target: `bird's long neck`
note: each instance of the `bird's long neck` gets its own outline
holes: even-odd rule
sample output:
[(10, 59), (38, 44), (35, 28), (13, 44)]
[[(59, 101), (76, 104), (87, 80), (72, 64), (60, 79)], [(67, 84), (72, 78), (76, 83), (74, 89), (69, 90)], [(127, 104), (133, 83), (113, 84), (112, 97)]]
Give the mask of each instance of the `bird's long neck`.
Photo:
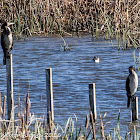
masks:
[(11, 29), (10, 28), (6, 26), (4, 29), (5, 34), (7, 35), (11, 34)]
[(131, 74), (134, 74), (136, 72), (133, 70), (129, 70), (130, 75)]
[(136, 74), (136, 73), (133, 69), (130, 74), (131, 74), (135, 76)]

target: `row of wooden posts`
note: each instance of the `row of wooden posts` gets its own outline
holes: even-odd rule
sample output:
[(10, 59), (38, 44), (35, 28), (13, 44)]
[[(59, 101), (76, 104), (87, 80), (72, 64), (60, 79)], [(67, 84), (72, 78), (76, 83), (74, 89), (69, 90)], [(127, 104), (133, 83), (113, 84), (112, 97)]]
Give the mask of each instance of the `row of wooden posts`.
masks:
[[(8, 120), (12, 120), (10, 121), (14, 122), (14, 106), (13, 89), (13, 69), (12, 58), (12, 54), (10, 54), (10, 58), (5, 61), (7, 61), (6, 63), (7, 81), (7, 98), (8, 116)], [(54, 121), (54, 117), (53, 100), (53, 92), (52, 75), (52, 68), (46, 68), (46, 85), (47, 103), (47, 123), (50, 124), (52, 123), (49, 123)], [(94, 121), (96, 121), (97, 117), (96, 108), (96, 100), (95, 87), (95, 83), (90, 83), (89, 86), (89, 101), (90, 111), (92, 112)], [(131, 116), (132, 121), (138, 120), (138, 97), (135, 97), (132, 101), (132, 118)]]

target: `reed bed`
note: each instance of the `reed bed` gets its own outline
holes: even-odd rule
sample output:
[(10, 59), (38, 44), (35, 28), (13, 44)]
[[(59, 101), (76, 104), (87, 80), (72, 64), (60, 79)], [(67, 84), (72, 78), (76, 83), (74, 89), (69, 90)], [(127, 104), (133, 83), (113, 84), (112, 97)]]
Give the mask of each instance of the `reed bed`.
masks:
[(18, 35), (47, 34), (57, 33), (62, 35), (75, 35), (79, 36), (82, 33), (89, 33), (93, 36), (97, 38), (103, 35), (106, 39), (113, 38), (117, 38), (118, 40), (119, 48), (121, 43), (123, 43), (124, 50), (125, 49), (132, 46), (136, 48), (139, 46), (140, 37), (140, 13), (139, 15), (140, 9), (140, 2), (137, 0), (14, 0), (8, 1), (0, 0), (0, 21), (6, 20), (14, 22), (15, 24), (13, 27), (13, 32)]
[(106, 113), (102, 116), (103, 115), (99, 115), (99, 122), (94, 122), (93, 115), (91, 111), (90, 114), (90, 118), (87, 113), (87, 115), (85, 119), (85, 125), (81, 126), (77, 126), (77, 120), (78, 122), (76, 115), (72, 116), (74, 117), (69, 117), (63, 128), (59, 124), (49, 121), (49, 124), (47, 124), (46, 119), (46, 117), (42, 116), (43, 117), (38, 117), (33, 114), (30, 113), (30, 109), (31, 105), (30, 103), (29, 94), (27, 94), (26, 97), (24, 109), (22, 111), (23, 106), (21, 107), (20, 95), (19, 97), (18, 95), (18, 106), (17, 104), (18, 110), (18, 115), (14, 117), (14, 121), (4, 119), (6, 118), (5, 111), (6, 113), (6, 95), (4, 95), (3, 100), (3, 105), (2, 107), (1, 96), (0, 94), (0, 139), (3, 140), (12, 140), (10, 139), (17, 140), (47, 140), (45, 139), (54, 140), (84, 140), (88, 139), (101, 140), (120, 140), (122, 139), (127, 140), (129, 139), (134, 140), (138, 140), (140, 135), (139, 131), (140, 131), (139, 125), (131, 123), (129, 124), (125, 137), (121, 137), (121, 130), (119, 125), (120, 115), (120, 111), (116, 120), (117, 124), (114, 128), (114, 133), (110, 133), (109, 134), (110, 130), (106, 129), (107, 124), (112, 122), (105, 122), (104, 119), (106, 117), (107, 113)]

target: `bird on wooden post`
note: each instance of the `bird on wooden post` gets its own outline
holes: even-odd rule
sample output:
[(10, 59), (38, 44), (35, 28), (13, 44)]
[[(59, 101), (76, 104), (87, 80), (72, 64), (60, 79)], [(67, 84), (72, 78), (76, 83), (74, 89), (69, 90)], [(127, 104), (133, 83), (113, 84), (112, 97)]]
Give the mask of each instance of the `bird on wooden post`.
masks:
[(11, 30), (9, 26), (15, 23), (4, 22), (1, 27), (2, 30), (3, 28), (3, 31), (1, 35), (1, 44), (3, 51), (4, 55), (3, 60), (3, 64), (6, 65), (6, 58), (9, 57), (9, 53), (12, 49), (13, 45), (13, 41), (12, 34)]
[(130, 66), (129, 69), (129, 74), (126, 80), (126, 88), (128, 100), (127, 101), (127, 108), (129, 108), (131, 99), (133, 98), (137, 90), (138, 86), (138, 77), (135, 71), (134, 70), (133, 66)]

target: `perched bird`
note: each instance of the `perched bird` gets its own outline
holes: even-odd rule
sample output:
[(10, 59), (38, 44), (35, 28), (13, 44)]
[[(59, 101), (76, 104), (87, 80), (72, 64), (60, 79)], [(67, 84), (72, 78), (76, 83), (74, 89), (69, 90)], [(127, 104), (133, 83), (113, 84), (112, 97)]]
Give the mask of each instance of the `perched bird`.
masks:
[(13, 45), (13, 41), (12, 34), (11, 30), (9, 26), (15, 23), (4, 22), (1, 27), (2, 30), (3, 28), (3, 31), (1, 35), (1, 44), (3, 51), (4, 55), (3, 60), (3, 64), (6, 65), (6, 58), (9, 57), (9, 53), (12, 49)]
[(130, 66), (129, 69), (129, 74), (126, 80), (126, 88), (128, 100), (127, 101), (127, 108), (129, 108), (131, 99), (132, 99), (132, 96), (133, 98), (137, 90), (138, 86), (138, 77), (135, 71), (134, 70), (133, 66)]
[(94, 62), (97, 63), (101, 62), (100, 58), (95, 56), (93, 59)]

